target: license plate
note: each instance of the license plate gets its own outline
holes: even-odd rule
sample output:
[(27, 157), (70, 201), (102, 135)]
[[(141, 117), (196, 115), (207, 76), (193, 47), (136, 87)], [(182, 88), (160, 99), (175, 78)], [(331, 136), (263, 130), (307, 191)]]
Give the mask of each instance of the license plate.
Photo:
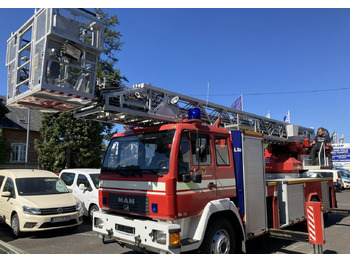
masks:
[(120, 232), (132, 235), (136, 234), (135, 233), (135, 228), (127, 226), (116, 224), (115, 225), (115, 229)]
[(51, 223), (63, 222), (68, 221), (72, 218), (69, 216), (64, 216), (62, 217), (57, 217), (51, 218)]

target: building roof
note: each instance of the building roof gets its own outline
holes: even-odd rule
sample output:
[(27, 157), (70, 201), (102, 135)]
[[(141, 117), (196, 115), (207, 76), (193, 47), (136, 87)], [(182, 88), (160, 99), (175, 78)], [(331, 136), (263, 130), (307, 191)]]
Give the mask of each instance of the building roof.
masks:
[[(6, 97), (4, 96), (0, 96), (0, 128), (6, 128), (26, 130), (28, 121), (28, 109), (24, 108), (20, 108), (8, 106), (5, 105)], [(31, 110), (30, 123), (30, 131), (38, 131), (41, 126), (41, 119), (42, 113), (35, 110)]]

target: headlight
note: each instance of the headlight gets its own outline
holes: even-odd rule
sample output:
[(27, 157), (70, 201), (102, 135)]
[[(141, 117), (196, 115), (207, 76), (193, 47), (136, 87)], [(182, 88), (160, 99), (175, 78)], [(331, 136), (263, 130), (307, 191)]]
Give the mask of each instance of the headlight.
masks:
[(23, 206), (22, 209), (25, 214), (35, 215), (39, 215), (41, 214), (41, 210), (39, 208), (35, 208), (26, 206)]
[(157, 230), (155, 230), (154, 235), (156, 242), (160, 244), (164, 244), (165, 246), (166, 242), (166, 232)]
[(94, 226), (98, 228), (103, 228), (104, 224), (103, 220), (101, 218), (95, 217), (94, 220)]
[(80, 211), (82, 208), (82, 204), (79, 199), (78, 201), (77, 199), (77, 203), (75, 207), (76, 211)]

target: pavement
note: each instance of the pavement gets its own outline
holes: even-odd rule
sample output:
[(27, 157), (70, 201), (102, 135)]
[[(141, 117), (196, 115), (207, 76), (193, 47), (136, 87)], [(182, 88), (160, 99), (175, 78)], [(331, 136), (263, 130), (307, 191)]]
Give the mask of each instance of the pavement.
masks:
[(0, 254), (26, 254), (28, 253), (15, 247), (5, 242), (0, 240)]

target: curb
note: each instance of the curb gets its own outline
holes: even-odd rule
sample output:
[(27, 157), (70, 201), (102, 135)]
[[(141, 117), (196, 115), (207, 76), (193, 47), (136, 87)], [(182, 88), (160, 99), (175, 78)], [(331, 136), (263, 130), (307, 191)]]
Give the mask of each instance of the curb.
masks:
[(0, 254), (28, 254), (28, 253), (11, 245), (4, 242), (0, 240)]

